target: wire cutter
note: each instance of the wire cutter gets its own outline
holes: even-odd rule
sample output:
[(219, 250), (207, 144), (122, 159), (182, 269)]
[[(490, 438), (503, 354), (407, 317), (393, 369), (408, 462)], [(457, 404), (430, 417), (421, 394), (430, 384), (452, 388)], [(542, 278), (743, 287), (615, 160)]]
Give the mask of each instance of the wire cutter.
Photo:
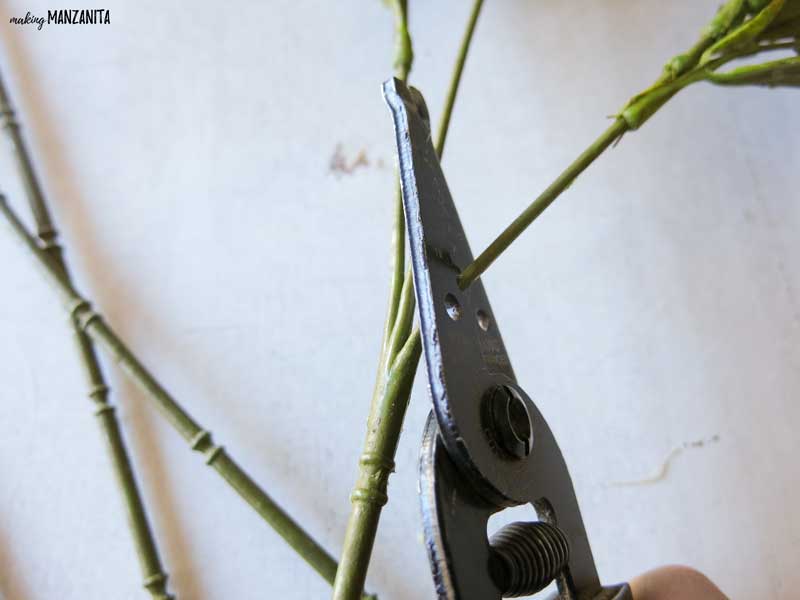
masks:
[[(631, 600), (629, 585), (601, 586), (568, 469), (552, 432), (534, 402), (518, 384), (481, 280), (461, 290), (456, 277), (473, 258), (431, 139), (429, 114), (421, 94), (395, 78), (384, 83), (383, 93), (394, 120), (401, 183), (424, 352), (433, 407), (425, 429), (420, 457), (420, 493), (425, 539), (438, 598), (445, 600), (489, 600), (532, 595), (556, 581), (559, 592), (553, 598), (576, 600)], [(506, 508), (525, 504), (533, 505), (539, 521), (510, 523), (488, 540), (487, 525), (490, 516)]]

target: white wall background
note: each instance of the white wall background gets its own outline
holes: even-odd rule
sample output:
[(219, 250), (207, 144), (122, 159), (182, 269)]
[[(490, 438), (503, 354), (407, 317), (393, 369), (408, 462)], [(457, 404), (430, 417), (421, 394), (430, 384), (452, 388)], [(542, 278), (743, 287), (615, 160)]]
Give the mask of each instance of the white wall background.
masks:
[[(392, 15), (378, 2), (191, 2), (104, 2), (113, 14), (111, 26), (18, 28), (7, 18), (59, 7), (39, 0), (14, 0), (0, 5), (1, 61), (79, 284), (164, 383), (255, 477), (335, 555), (340, 551), (368, 408), (385, 305), (394, 156), (390, 118), (378, 86), (392, 72)], [(698, 86), (679, 95), (662, 113), (598, 162), (484, 277), (520, 380), (545, 412), (569, 462), (601, 575), (611, 583), (663, 563), (682, 562), (705, 570), (731, 597), (790, 599), (800, 585), (797, 443), (800, 409), (800, 208), (798, 185), (800, 115), (797, 92)], [(486, 2), (457, 104), (443, 165), (475, 251), (484, 247), (607, 124), (605, 117), (653, 79), (666, 59), (691, 44), (719, 1), (609, 2)], [(17, 244), (0, 234), (0, 597), (10, 599), (145, 598), (121, 508), (60, 305)], [(325, 598), (330, 589), (201, 462), (108, 363), (107, 368), (174, 592), (182, 599)], [(387, 600), (433, 596), (421, 535), (415, 484), (417, 452), (429, 403), (421, 376), (415, 389), (369, 576), (369, 586)], [(466, 1), (412, 2), (416, 62), (413, 74), (436, 120), (468, 10)], [(20, 212), (27, 213), (8, 147), (0, 152), (0, 186)], [(708, 443), (676, 455), (664, 480), (649, 485), (621, 486), (614, 483), (651, 477), (674, 448), (700, 439)], [(337, 144), (350, 161), (363, 149), (371, 165), (338, 177), (328, 169)]]

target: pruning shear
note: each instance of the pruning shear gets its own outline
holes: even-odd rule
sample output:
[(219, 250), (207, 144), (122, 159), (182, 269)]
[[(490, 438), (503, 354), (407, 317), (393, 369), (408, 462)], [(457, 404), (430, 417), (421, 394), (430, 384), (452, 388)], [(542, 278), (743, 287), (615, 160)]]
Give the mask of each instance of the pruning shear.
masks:
[[(420, 491), (425, 540), (439, 600), (491, 600), (532, 595), (555, 581), (559, 592), (553, 597), (564, 600), (632, 600), (629, 584), (601, 586), (567, 466), (548, 424), (524, 389), (518, 384), (481, 280), (461, 290), (456, 279), (462, 268), (471, 263), (472, 255), (432, 142), (428, 111), (421, 93), (395, 78), (383, 84), (384, 96), (392, 112), (399, 158), (400, 176), (424, 352), (433, 407), (425, 428), (420, 459)], [(531, 503), (540, 520), (507, 525), (488, 540), (486, 527), (490, 517), (504, 508)]]

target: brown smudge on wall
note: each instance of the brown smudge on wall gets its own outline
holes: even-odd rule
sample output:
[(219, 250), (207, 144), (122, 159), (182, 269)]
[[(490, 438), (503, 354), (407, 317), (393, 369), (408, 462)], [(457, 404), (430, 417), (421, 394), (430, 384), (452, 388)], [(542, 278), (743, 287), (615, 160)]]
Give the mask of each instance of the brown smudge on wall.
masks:
[(342, 144), (337, 144), (331, 157), (329, 164), (329, 170), (337, 176), (353, 174), (359, 167), (368, 167), (370, 163), (366, 153), (366, 150), (362, 149), (356, 154), (355, 158), (349, 161), (342, 148)]

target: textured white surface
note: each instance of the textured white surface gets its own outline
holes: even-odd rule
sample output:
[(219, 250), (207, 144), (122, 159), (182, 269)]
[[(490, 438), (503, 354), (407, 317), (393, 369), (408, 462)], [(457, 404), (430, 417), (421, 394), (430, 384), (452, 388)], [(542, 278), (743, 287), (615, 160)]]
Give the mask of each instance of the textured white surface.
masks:
[[(381, 2), (242, 2), (234, 9), (218, 3), (110, 2), (112, 26), (21, 28), (7, 24), (9, 16), (44, 13), (53, 3), (13, 0), (1, 6), (2, 64), (79, 284), (161, 380), (258, 480), (335, 555), (340, 551), (373, 379), (386, 295), (393, 152), (390, 118), (378, 86), (391, 73), (392, 23)], [(717, 89), (701, 85), (679, 95), (661, 114), (594, 165), (484, 277), (518, 375), (556, 431), (571, 469), (602, 578), (610, 583), (667, 561), (691, 564), (707, 572), (732, 598), (793, 598), (800, 584), (797, 445), (800, 381), (800, 115), (797, 92)], [(482, 249), (604, 126), (604, 117), (653, 79), (664, 60), (690, 44), (719, 1), (488, 2), (477, 30), (443, 163), (474, 250)], [(5, 232), (0, 238), (2, 281), (0, 321), (0, 597), (13, 600), (145, 597), (124, 519), (60, 306), (20, 249)], [(216, 477), (107, 362), (108, 372), (174, 592), (182, 599), (325, 598), (330, 589)], [(416, 499), (416, 458), (428, 402), (422, 378), (417, 380), (369, 575), (369, 586), (387, 600), (432, 597)], [(416, 60), (413, 76), (436, 120), (468, 8), (466, 1), (412, 2)], [(28, 217), (7, 147), (0, 153), (0, 184), (18, 210)], [(672, 450), (697, 439), (708, 443), (676, 454), (665, 479), (649, 485), (619, 486), (618, 482), (652, 477)], [(371, 164), (344, 176), (329, 171), (337, 145), (350, 162), (363, 150)]]

